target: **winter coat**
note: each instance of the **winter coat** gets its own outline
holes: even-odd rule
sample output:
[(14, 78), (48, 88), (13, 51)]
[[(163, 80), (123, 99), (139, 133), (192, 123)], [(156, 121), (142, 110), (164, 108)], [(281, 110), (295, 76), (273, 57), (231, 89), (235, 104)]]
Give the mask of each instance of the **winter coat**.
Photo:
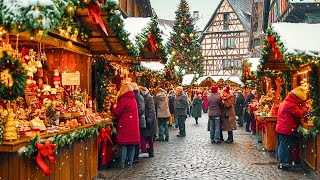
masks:
[(219, 95), (215, 93), (211, 93), (208, 97), (208, 114), (209, 118), (211, 116), (221, 116), (221, 110), (220, 110), (223, 105)]
[(169, 97), (169, 109), (171, 114), (174, 114), (174, 109), (175, 95), (174, 93), (171, 93)]
[(153, 137), (156, 133), (157, 124), (156, 115), (154, 100), (150, 93), (147, 93), (147, 94), (142, 97), (144, 97), (145, 107), (145, 111), (146, 125), (147, 123), (146, 128), (141, 129), (141, 136), (146, 137)]
[(296, 132), (298, 127), (299, 121), (305, 114), (307, 112), (307, 108), (304, 102), (296, 96), (295, 95), (290, 93), (287, 96), (281, 104), (279, 108), (278, 113), (276, 127), (276, 132), (286, 135), (294, 135)]
[(157, 94), (155, 98), (155, 106), (156, 108), (157, 118), (167, 118), (171, 116), (169, 109), (169, 100), (165, 93), (161, 92)]
[(192, 117), (199, 118), (201, 118), (202, 112), (202, 99), (200, 98), (194, 98), (194, 100), (192, 102), (192, 106), (191, 113)]
[(118, 105), (114, 108), (112, 108), (113, 115), (114, 114), (117, 118), (117, 131), (116, 142), (121, 145), (123, 144), (126, 145), (133, 144), (131, 145), (138, 144), (140, 141), (139, 123), (138, 110), (137, 103), (135, 99), (135, 95), (133, 91), (128, 91), (130, 92), (125, 93), (120, 97), (118, 101)]
[(222, 126), (221, 126), (223, 131), (229, 131), (236, 130), (236, 117), (234, 107), (235, 101), (235, 97), (230, 94), (228, 96), (227, 94), (226, 100), (223, 102), (224, 106), (225, 113), (223, 114), (222, 115)]
[(244, 104), (246, 107), (252, 102), (255, 97), (254, 94), (250, 93), (247, 97)]
[(137, 102), (138, 109), (139, 121), (140, 129), (146, 127), (145, 110), (145, 105), (143, 96), (140, 94), (140, 90), (134, 90), (136, 102)]
[(202, 97), (203, 103), (203, 110), (207, 111), (208, 109), (208, 99), (207, 95), (205, 95)]
[(235, 112), (236, 116), (241, 116), (243, 115), (244, 105), (245, 100), (243, 94), (241, 93), (236, 97), (235, 108)]
[(188, 100), (186, 95), (183, 93), (182, 93), (178, 96), (176, 96), (174, 105), (175, 111), (174, 109), (174, 114), (177, 116), (183, 116), (187, 117)]

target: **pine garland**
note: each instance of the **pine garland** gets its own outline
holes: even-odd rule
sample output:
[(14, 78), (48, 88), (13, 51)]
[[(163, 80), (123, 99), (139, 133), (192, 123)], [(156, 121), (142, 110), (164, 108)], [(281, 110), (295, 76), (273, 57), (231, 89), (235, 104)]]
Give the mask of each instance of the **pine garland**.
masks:
[(9, 100), (9, 101), (13, 101), (20, 97), (24, 96), (24, 92), (26, 85), (26, 79), (27, 81), (26, 73), (20, 61), (11, 56), (8, 51), (1, 51), (0, 49), (0, 72), (7, 71), (8, 69), (8, 73), (12, 76), (13, 84), (11, 87), (7, 86), (7, 85), (0, 81), (0, 99)]
[(101, 128), (106, 128), (104, 127), (110, 126), (112, 130), (111, 133), (114, 134), (116, 133), (115, 128), (112, 123), (101, 123), (96, 126), (88, 128), (79, 129), (74, 131), (62, 134), (55, 134), (54, 136), (47, 139), (43, 139), (38, 136), (37, 136), (33, 139), (29, 141), (28, 145), (27, 145), (23, 147), (18, 150), (18, 153), (20, 156), (25, 155), (29, 157), (32, 157), (37, 151), (36, 147), (36, 143), (41, 143), (43, 144), (46, 140), (50, 140), (52, 144), (56, 144), (57, 146), (55, 150), (56, 151), (60, 148), (64, 147), (65, 146), (70, 146), (76, 141), (82, 140), (93, 137), (96, 137)]
[(98, 112), (102, 112), (104, 108), (105, 99), (107, 95), (109, 82), (111, 78), (113, 78), (115, 74), (115, 71), (112, 65), (110, 65), (108, 61), (101, 57), (97, 57), (95, 58), (96, 62), (96, 71), (97, 87), (97, 91), (98, 95), (97, 99), (98, 105), (97, 110), (98, 108)]

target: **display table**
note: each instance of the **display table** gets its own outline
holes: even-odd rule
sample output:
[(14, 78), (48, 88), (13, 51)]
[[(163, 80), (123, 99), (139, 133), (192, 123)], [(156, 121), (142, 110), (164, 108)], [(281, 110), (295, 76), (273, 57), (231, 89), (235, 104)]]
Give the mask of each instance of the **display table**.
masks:
[(275, 128), (276, 128), (276, 124), (277, 118), (276, 116), (260, 116), (259, 119), (265, 123), (265, 127), (263, 132), (262, 130), (262, 138), (263, 146), (266, 150), (271, 151), (275, 151), (276, 147), (277, 140)]
[[(98, 173), (98, 150), (97, 137), (93, 137), (82, 140), (77, 140), (73, 142), (71, 146), (59, 147), (57, 151), (54, 155), (55, 159), (55, 163), (49, 166), (52, 172), (50, 176), (45, 176), (37, 164), (34, 157), (30, 158), (24, 155), (20, 156), (17, 152), (20, 148), (27, 145), (29, 140), (34, 139), (30, 137), (28, 138), (20, 138), (19, 140), (11, 141), (4, 141), (0, 146), (0, 175), (1, 179), (11, 179), (9, 180), (40, 179), (69, 180), (86, 179), (90, 180), (96, 177)], [(100, 123), (95, 123), (91, 124), (87, 124), (78, 128), (58, 132), (62, 134), (85, 128), (89, 128), (97, 125)], [(56, 134), (48, 134), (40, 134), (40, 138), (46, 139), (55, 135)]]

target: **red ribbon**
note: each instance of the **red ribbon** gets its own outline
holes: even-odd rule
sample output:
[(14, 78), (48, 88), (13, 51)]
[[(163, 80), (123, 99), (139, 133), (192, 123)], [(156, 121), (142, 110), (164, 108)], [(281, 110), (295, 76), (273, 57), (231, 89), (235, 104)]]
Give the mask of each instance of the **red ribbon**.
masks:
[(102, 19), (100, 15), (100, 6), (99, 4), (95, 4), (91, 2), (87, 5), (88, 9), (88, 15), (90, 19), (91, 19), (94, 24), (99, 24), (102, 29), (106, 35), (107, 34), (108, 34), (106, 30), (106, 28)]
[(274, 37), (272, 36), (267, 36), (267, 46), (270, 46), (274, 52), (275, 54), (275, 60), (279, 61), (282, 60), (282, 55), (279, 49), (276, 45), (276, 41)]
[(148, 39), (149, 45), (150, 43), (150, 48), (153, 54), (154, 52), (155, 54), (156, 49), (155, 44), (155, 35), (152, 33), (151, 32)]
[(108, 125), (106, 128), (102, 128), (98, 136), (98, 143), (99, 149), (101, 145), (102, 147), (102, 155), (101, 166), (105, 165), (108, 161), (112, 159), (111, 154), (111, 152), (108, 153), (108, 148), (107, 144), (109, 141), (112, 145), (113, 143), (110, 136), (111, 134), (111, 129)]
[(51, 143), (48, 139), (44, 144), (37, 143), (36, 146), (38, 150), (38, 153), (36, 157), (36, 161), (41, 170), (43, 171), (45, 175), (50, 175), (51, 173), (51, 171), (49, 167), (45, 162), (44, 159), (48, 158), (47, 159), (49, 160), (49, 164), (54, 164), (55, 160), (54, 155), (53, 157), (54, 151), (54, 150), (56, 147), (56, 145)]

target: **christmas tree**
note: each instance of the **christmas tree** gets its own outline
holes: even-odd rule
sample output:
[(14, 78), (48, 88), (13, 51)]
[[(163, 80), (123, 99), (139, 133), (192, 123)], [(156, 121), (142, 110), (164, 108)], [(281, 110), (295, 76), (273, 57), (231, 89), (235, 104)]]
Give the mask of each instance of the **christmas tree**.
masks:
[(185, 73), (190, 74), (203, 74), (203, 59), (201, 46), (198, 41), (198, 37), (195, 30), (194, 21), (191, 16), (188, 4), (185, 0), (181, 0), (177, 11), (175, 12), (176, 14), (175, 22), (173, 28), (173, 32), (168, 43), (168, 49), (172, 56), (171, 63), (180, 67), (180, 71), (185, 70)]

